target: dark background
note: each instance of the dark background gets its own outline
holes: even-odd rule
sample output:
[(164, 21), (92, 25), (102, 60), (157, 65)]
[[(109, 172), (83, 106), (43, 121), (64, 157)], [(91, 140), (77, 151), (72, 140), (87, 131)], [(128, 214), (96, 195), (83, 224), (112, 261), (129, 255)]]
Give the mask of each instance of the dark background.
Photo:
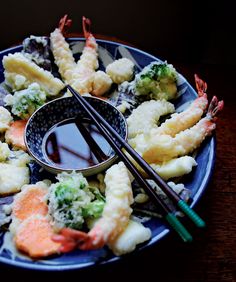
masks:
[(4, 277), (10, 281), (13, 277), (26, 281), (118, 281), (195, 282), (236, 282), (236, 141), (236, 121), (235, 117), (236, 101), (236, 96), (234, 83), (236, 75), (236, 57), (235, 10), (233, 6), (233, 1), (186, 1), (157, 0), (155, 1), (141, 0), (141, 2), (128, 0), (110, 1), (106, 0), (94, 1), (77, 0), (61, 1), (52, 0), (30, 1), (23, 0), (19, 1), (5, 0), (0, 3), (0, 50), (16, 44), (29, 35), (48, 35), (57, 25), (60, 18), (67, 12), (73, 20), (73, 25), (70, 32), (82, 32), (81, 18), (83, 14), (92, 20), (92, 29), (94, 33), (122, 40), (171, 63), (194, 85), (193, 74), (197, 73), (208, 82), (208, 91), (209, 97), (216, 95), (225, 101), (225, 107), (218, 121), (216, 134), (217, 140), (216, 164), (213, 176), (205, 193), (195, 209), (207, 221), (207, 229), (200, 231), (189, 226), (195, 241), (189, 245), (182, 243), (176, 236), (172, 234), (151, 248), (135, 255), (128, 256), (121, 262), (80, 271), (57, 273), (48, 273), (17, 269), (6, 266), (0, 264), (0, 281)]
[(83, 0), (70, 0), (66, 1), (46, 0), (35, 1), (23, 0), (6, 0), (1, 1), (0, 12), (0, 32), (1, 36), (0, 43), (0, 50), (8, 47), (20, 41), (31, 34), (37, 35), (48, 34), (56, 27), (61, 16), (67, 13), (73, 20), (72, 32), (82, 32), (81, 20), (82, 14), (92, 19), (92, 29), (94, 33), (112, 36), (130, 43), (165, 60), (171, 62), (182, 61), (180, 62), (215, 64), (236, 66), (235, 13), (235, 9), (233, 9), (233, 1), (223, 0), (225, 1), (181, 0), (177, 1), (165, 0), (159, 1), (141, 0), (141, 4), (137, 1), (125, 0), (114, 1), (110, 0), (89, 1)]

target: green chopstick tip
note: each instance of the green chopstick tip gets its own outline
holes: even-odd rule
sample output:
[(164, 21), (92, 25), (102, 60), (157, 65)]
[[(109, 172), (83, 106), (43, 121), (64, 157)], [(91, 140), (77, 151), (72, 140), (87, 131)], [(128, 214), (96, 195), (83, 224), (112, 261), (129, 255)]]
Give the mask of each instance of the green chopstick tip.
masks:
[(182, 200), (181, 199), (178, 203), (178, 205), (185, 214), (194, 222), (196, 226), (200, 228), (204, 228), (206, 225), (206, 223), (199, 217), (201, 216), (198, 216), (196, 212), (192, 210), (193, 209), (189, 207), (187, 203)]
[(180, 236), (183, 240), (185, 242), (192, 242), (193, 240), (192, 236), (191, 235), (183, 225), (174, 214), (170, 213), (169, 212), (166, 216), (166, 219), (173, 228)]

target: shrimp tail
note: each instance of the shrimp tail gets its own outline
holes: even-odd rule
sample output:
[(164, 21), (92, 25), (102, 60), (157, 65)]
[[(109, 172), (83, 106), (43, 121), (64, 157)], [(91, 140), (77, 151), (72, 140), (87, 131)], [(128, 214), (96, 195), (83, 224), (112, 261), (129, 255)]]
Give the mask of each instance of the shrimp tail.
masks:
[(200, 97), (204, 95), (206, 95), (207, 87), (207, 83), (205, 82), (201, 79), (199, 77), (197, 74), (194, 75), (196, 87), (198, 92), (198, 96)]
[(90, 30), (91, 30), (91, 20), (83, 16), (82, 19), (83, 30), (84, 36), (86, 40), (86, 42), (85, 46), (88, 47), (93, 48), (91, 49), (96, 49), (97, 47), (96, 41), (93, 35)]
[(222, 111), (222, 110), (224, 106), (224, 101), (222, 100), (223, 101), (218, 101), (218, 98), (215, 96), (214, 96), (211, 101), (208, 109), (207, 116), (211, 120), (216, 121), (217, 119), (216, 115), (221, 111)]
[(89, 250), (102, 248), (105, 244), (105, 239), (104, 241), (101, 235), (102, 235), (99, 228), (92, 229), (89, 233), (84, 232), (77, 230), (76, 230), (69, 228), (63, 228), (60, 232), (59, 234), (55, 234), (51, 237), (53, 241), (61, 244), (60, 251), (64, 253), (69, 252), (77, 248), (81, 250)]
[(60, 29), (61, 33), (65, 35), (67, 31), (67, 29), (71, 26), (72, 22), (72, 20), (68, 18), (68, 17), (67, 13), (65, 16), (60, 19), (58, 28)]
[(85, 16), (82, 17), (83, 31), (84, 35), (87, 40), (91, 34), (90, 30), (91, 28), (91, 21), (90, 19), (85, 17)]
[(82, 248), (87, 246), (87, 243), (89, 240), (90, 239), (88, 234), (84, 232), (76, 230), (74, 230), (70, 228), (63, 228), (60, 232), (59, 234), (55, 234), (51, 237), (53, 241), (61, 244), (60, 251), (60, 252), (64, 253), (69, 252), (77, 248)]

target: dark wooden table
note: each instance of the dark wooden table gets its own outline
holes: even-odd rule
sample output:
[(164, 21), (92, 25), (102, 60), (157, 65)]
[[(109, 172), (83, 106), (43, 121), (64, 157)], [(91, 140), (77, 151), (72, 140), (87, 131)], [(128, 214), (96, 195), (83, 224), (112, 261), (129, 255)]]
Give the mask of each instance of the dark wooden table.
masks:
[(217, 154), (215, 168), (213, 176), (206, 191), (196, 207), (196, 211), (207, 221), (207, 227), (204, 231), (194, 230), (193, 233), (195, 239), (192, 244), (184, 244), (175, 235), (171, 234), (154, 246), (144, 251), (134, 255), (128, 256), (121, 261), (116, 263), (78, 271), (53, 273), (51, 272), (38, 272), (13, 268), (5, 265), (0, 265), (0, 274), (1, 279), (7, 275), (8, 279), (13, 276), (28, 281), (40, 280), (67, 281), (112, 281), (143, 281), (152, 279), (155, 281), (175, 281), (188, 282), (193, 281), (200, 282), (204, 281), (229, 282), (236, 281), (236, 140), (236, 92), (234, 84), (236, 81), (236, 72), (235, 68), (225, 67), (217, 65), (212, 66), (202, 65), (192, 65), (184, 63), (172, 62), (176, 69), (186, 77), (193, 86), (194, 84), (193, 74), (197, 73), (208, 82), (208, 91), (209, 97), (215, 95), (220, 99), (224, 99), (225, 103), (225, 108), (218, 120), (216, 133), (217, 141)]

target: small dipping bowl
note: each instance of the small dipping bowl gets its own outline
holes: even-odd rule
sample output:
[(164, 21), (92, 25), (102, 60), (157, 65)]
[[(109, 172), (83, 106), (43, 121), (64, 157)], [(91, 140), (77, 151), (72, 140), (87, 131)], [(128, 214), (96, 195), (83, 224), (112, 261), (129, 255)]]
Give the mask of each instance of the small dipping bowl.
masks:
[[(48, 171), (55, 174), (65, 171), (70, 172), (74, 170), (83, 173), (84, 177), (96, 174), (110, 167), (115, 161), (117, 157), (107, 142), (97, 129), (91, 122), (86, 113), (74, 97), (59, 98), (47, 103), (34, 112), (28, 121), (25, 130), (24, 139), (28, 151), (35, 161)], [(99, 98), (85, 96), (85, 98), (97, 111), (116, 131), (123, 139), (127, 140), (127, 123), (122, 113), (109, 103)], [(98, 162), (91, 152), (93, 151), (87, 144), (76, 125), (75, 119), (79, 122), (85, 124), (97, 143), (102, 149), (104, 153), (108, 156), (106, 160)]]

